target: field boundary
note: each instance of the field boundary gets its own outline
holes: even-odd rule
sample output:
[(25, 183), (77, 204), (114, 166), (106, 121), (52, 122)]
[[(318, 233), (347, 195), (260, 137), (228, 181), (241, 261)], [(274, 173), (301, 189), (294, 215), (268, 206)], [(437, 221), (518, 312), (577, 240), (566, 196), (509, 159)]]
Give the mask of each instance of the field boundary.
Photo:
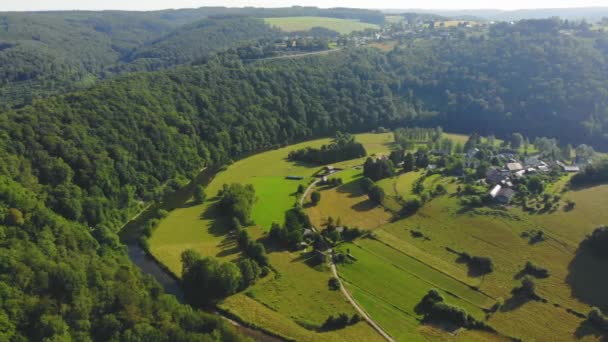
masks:
[(376, 323), (358, 304), (350, 294), (344, 285), (343, 285), (336, 268), (335, 264), (331, 261), (331, 266), (332, 272), (334, 276), (339, 281), (340, 289), (343, 294), (351, 304), (367, 323), (389, 342), (395, 342), (395, 340)]

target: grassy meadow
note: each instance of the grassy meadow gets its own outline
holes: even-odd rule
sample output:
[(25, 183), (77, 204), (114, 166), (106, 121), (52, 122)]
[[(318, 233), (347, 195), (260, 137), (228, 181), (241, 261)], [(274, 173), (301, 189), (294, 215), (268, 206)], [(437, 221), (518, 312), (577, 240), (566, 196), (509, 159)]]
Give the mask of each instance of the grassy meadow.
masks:
[[(247, 228), (254, 239), (262, 239), (273, 221), (282, 223), (285, 211), (293, 207), (297, 200), (295, 193), (299, 184), (307, 185), (313, 180), (313, 176), (321, 167), (287, 161), (287, 156), (290, 151), (307, 147), (317, 147), (329, 143), (331, 139), (318, 139), (254, 155), (236, 162), (217, 174), (206, 188), (208, 201), (201, 205), (193, 205), (189, 200), (170, 212), (167, 218), (163, 219), (149, 240), (150, 249), (153, 255), (177, 275), (181, 274), (180, 253), (189, 248), (195, 249), (203, 255), (216, 257), (225, 261), (238, 259), (240, 254), (233, 237), (228, 235), (228, 224), (215, 211), (216, 195), (223, 185), (235, 182), (254, 185), (257, 198), (251, 214), (257, 226)], [(339, 291), (329, 291), (327, 283), (331, 275), (329, 270), (319, 266), (310, 265), (308, 252), (291, 252), (266, 244), (268, 255), (275, 272), (240, 294), (227, 299), (222, 308), (252, 324), (261, 326), (289, 338), (306, 341), (326, 340), (331, 341), (369, 341), (380, 340), (380, 336), (368, 325), (362, 322), (338, 332), (319, 333), (315, 330), (330, 316), (344, 312), (352, 315), (354, 310)], [(362, 134), (355, 136), (371, 153), (388, 152), (392, 141), (392, 133), (377, 134)], [(350, 169), (342, 175), (346, 179), (359, 179), (360, 171)], [(363, 163), (363, 159), (334, 164), (340, 167), (352, 167)], [(285, 176), (302, 176), (303, 180), (286, 180)], [(258, 314), (252, 316), (250, 310), (256, 306)], [(246, 306), (234, 304), (248, 301)]]
[(324, 17), (287, 17), (265, 18), (264, 20), (269, 24), (287, 32), (294, 32), (307, 31), (315, 27), (320, 27), (335, 31), (341, 34), (348, 34), (354, 31), (362, 31), (366, 29), (377, 29), (380, 27), (374, 24), (366, 23), (353, 19), (344, 19)]
[[(552, 213), (531, 214), (513, 206), (507, 208), (489, 207), (470, 209), (462, 207), (456, 194), (457, 180), (437, 175), (426, 177), (423, 183), (427, 189), (443, 183), (448, 193), (432, 199), (414, 215), (394, 221), (392, 215), (381, 207), (370, 205), (366, 195), (359, 188), (364, 158), (333, 164), (344, 170), (334, 176), (342, 179), (345, 184), (332, 188), (319, 187), (321, 202), (311, 207), (306, 198), (306, 210), (315, 226), (322, 227), (330, 216), (346, 225), (372, 230), (372, 236), (339, 245), (338, 250), (348, 251), (357, 259), (354, 263), (340, 265), (338, 269), (346, 287), (369, 315), (398, 341), (477, 341), (498, 340), (508, 337), (530, 340), (594, 340), (597, 333), (581, 325), (582, 319), (572, 313), (586, 314), (592, 305), (608, 311), (608, 277), (602, 264), (589, 255), (577, 252), (580, 241), (597, 226), (608, 223), (608, 185), (565, 191), (568, 176), (549, 186), (547, 192), (562, 195), (562, 206)], [(299, 184), (307, 186), (321, 167), (289, 162), (286, 157), (290, 151), (310, 146), (317, 147), (329, 143), (331, 139), (318, 139), (258, 154), (233, 163), (215, 177), (207, 187), (208, 201), (201, 205), (185, 202), (163, 219), (149, 241), (152, 254), (177, 274), (181, 272), (180, 253), (190, 247), (205, 255), (231, 260), (239, 259), (240, 253), (223, 220), (215, 211), (216, 194), (225, 183), (239, 182), (254, 185), (258, 199), (251, 212), (256, 225), (248, 228), (253, 238), (265, 243), (274, 272), (245, 291), (228, 298), (220, 304), (221, 308), (249, 323), (298, 341), (374, 341), (382, 339), (370, 326), (362, 322), (339, 331), (321, 332), (317, 329), (328, 316), (343, 312), (352, 315), (355, 311), (339, 291), (329, 291), (327, 284), (331, 274), (326, 266), (312, 264), (310, 250), (290, 252), (263, 239), (272, 221), (282, 222), (284, 213), (298, 201), (295, 193)], [(500, 300), (506, 304), (498, 311), (486, 320), (499, 334), (462, 330), (447, 334), (437, 327), (421, 324), (415, 306), (432, 287), (444, 294), (447, 302), (464, 308), (478, 319), (484, 319), (486, 310)], [(522, 302), (512, 296), (511, 290), (520, 284), (521, 271), (528, 260), (549, 270), (550, 277), (536, 280), (537, 292), (546, 302), (532, 301)], [(400, 174), (378, 182), (391, 199), (412, 197), (413, 183), (424, 174), (420, 171)], [(369, 155), (386, 155), (394, 148), (392, 133), (374, 134), (356, 134), (356, 140), (363, 143)], [(479, 277), (458, 261), (455, 251), (493, 258), (494, 272)], [(533, 244), (523, 233), (539, 229), (544, 231), (547, 240)], [(573, 200), (577, 206), (568, 212), (562, 207), (566, 200)], [(445, 134), (457, 142), (465, 143), (467, 136)], [(302, 176), (302, 180), (286, 180), (285, 176)]]
[[(592, 305), (608, 307), (608, 297), (605, 290), (608, 286), (608, 276), (600, 270), (600, 263), (590, 256), (577, 254), (578, 243), (596, 227), (608, 221), (608, 213), (599, 209), (608, 207), (608, 185), (567, 192), (562, 197), (575, 201), (577, 207), (571, 211), (558, 210), (552, 213), (540, 214), (529, 214), (513, 207), (506, 209), (482, 208), (468, 211), (461, 208), (454, 194), (454, 184), (448, 184), (449, 194), (435, 199), (428, 203), (415, 215), (383, 226), (373, 232), (375, 239), (383, 245), (410, 257), (463, 285), (468, 289), (477, 288), (486, 299), (485, 303), (468, 300), (482, 308), (501, 298), (506, 304), (487, 321), (503, 335), (528, 340), (573, 340), (579, 338), (593, 339), (594, 331), (586, 335), (581, 329), (582, 320), (570, 312), (586, 314)], [(398, 337), (409, 340), (410, 326), (401, 324), (412, 312), (402, 313), (399, 320), (394, 317), (403, 310), (394, 311), (401, 298), (401, 306), (412, 308), (424, 295), (407, 296), (418, 288), (410, 280), (406, 289), (393, 289), (395, 298), (379, 299), (378, 293), (388, 297), (392, 293), (388, 278), (378, 282), (366, 280), (380, 278), (385, 274), (397, 273), (401, 266), (411, 272), (419, 272), (404, 259), (387, 253), (369, 240), (357, 240), (354, 246), (345, 245), (357, 259), (355, 263), (340, 268), (340, 275), (347, 281), (355, 296), (378, 323)], [(533, 301), (522, 302), (511, 296), (511, 290), (519, 284), (520, 272), (528, 260), (549, 269), (550, 277), (536, 280), (538, 294), (548, 302)], [(457, 262), (458, 256), (445, 247), (473, 255), (488, 256), (493, 259), (495, 272), (479, 277), (471, 274), (465, 265)], [(543, 229), (548, 239), (535, 244), (521, 234), (534, 229)], [(387, 268), (370, 278), (369, 258), (375, 257), (378, 269), (389, 261), (398, 265)], [(435, 281), (432, 287), (466, 298), (455, 286)], [(424, 233), (424, 238), (412, 237), (412, 229)], [(475, 314), (470, 305), (458, 304)], [(389, 279), (399, 279), (399, 275), (394, 274)], [(563, 179), (555, 187), (566, 184)], [(367, 253), (379, 249), (385, 252)]]

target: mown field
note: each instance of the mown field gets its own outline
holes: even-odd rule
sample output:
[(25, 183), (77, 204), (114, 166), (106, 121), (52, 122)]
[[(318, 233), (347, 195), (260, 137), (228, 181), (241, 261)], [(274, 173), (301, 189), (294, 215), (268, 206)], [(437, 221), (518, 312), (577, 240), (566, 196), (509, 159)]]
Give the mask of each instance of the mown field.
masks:
[[(297, 199), (295, 194), (299, 184), (308, 185), (313, 175), (322, 167), (294, 163), (287, 160), (287, 156), (290, 151), (307, 147), (317, 147), (329, 143), (331, 139), (319, 139), (254, 155), (231, 164), (216, 176), (206, 188), (208, 201), (201, 205), (194, 205), (189, 201), (172, 211), (158, 226), (149, 240), (150, 249), (154, 256), (176, 274), (181, 274), (180, 253), (191, 247), (203, 255), (216, 257), (227, 261), (237, 259), (240, 254), (233, 237), (228, 235), (228, 224), (215, 211), (216, 195), (223, 185), (235, 182), (254, 185), (258, 199), (253, 207), (252, 216), (257, 226), (247, 228), (254, 239), (263, 239), (273, 221), (282, 223), (285, 211), (293, 207)], [(271, 264), (276, 271), (245, 292), (229, 298), (220, 307), (252, 324), (260, 326), (286, 337), (306, 341), (372, 341), (382, 339), (373, 329), (363, 322), (337, 332), (320, 332), (316, 331), (329, 315), (336, 315), (343, 312), (352, 315), (355, 311), (338, 291), (329, 291), (327, 283), (331, 275), (329, 270), (319, 266), (311, 265), (308, 252), (289, 252), (271, 244), (266, 245)], [(362, 142), (371, 154), (389, 150), (392, 137), (390, 133), (357, 135), (357, 141)], [(335, 164), (341, 167), (352, 167), (362, 163), (364, 159)], [(302, 176), (303, 180), (286, 180), (285, 176)], [(357, 178), (356, 172), (351, 172), (352, 177)], [(251, 314), (254, 307), (256, 315)]]
[[(455, 193), (458, 185), (454, 179), (437, 176), (426, 177), (423, 184), (430, 189), (441, 182), (449, 193), (433, 199), (414, 215), (394, 222), (391, 215), (381, 207), (366, 205), (367, 198), (357, 185), (362, 176), (361, 165), (365, 158), (333, 164), (345, 170), (333, 176), (342, 178), (345, 184), (334, 188), (320, 188), (321, 200), (317, 206), (305, 206), (315, 226), (322, 227), (328, 217), (339, 218), (342, 224), (373, 230), (372, 238), (363, 238), (337, 247), (343, 251), (349, 250), (356, 259), (354, 263), (339, 266), (340, 275), (349, 291), (378, 324), (399, 341), (438, 340), (483, 341), (511, 337), (526, 340), (593, 340), (598, 333), (581, 325), (582, 319), (572, 313), (586, 314), (592, 304), (608, 310), (608, 275), (595, 258), (577, 252), (579, 242), (598, 225), (608, 223), (608, 184), (562, 193), (567, 177), (549, 187), (548, 192), (562, 195), (562, 202), (571, 199), (577, 204), (574, 210), (566, 211), (561, 207), (553, 213), (529, 214), (516, 207), (468, 209), (462, 208)], [(204, 254), (232, 261), (240, 256), (232, 237), (227, 234), (227, 224), (214, 211), (215, 195), (224, 183), (238, 182), (253, 184), (258, 198), (252, 211), (256, 226), (248, 228), (254, 238), (264, 241), (275, 272), (244, 292), (226, 299), (219, 307), (248, 322), (298, 341), (380, 341), (380, 336), (363, 322), (336, 332), (319, 332), (318, 328), (328, 316), (344, 312), (352, 316), (354, 310), (340, 293), (328, 290), (327, 281), (332, 276), (325, 266), (312, 263), (310, 251), (289, 252), (265, 241), (264, 237), (272, 221), (282, 222), (284, 213), (297, 202), (295, 192), (299, 184), (308, 185), (320, 167), (289, 162), (286, 157), (290, 150), (329, 143), (330, 139), (320, 139), (254, 155), (236, 162), (217, 175), (207, 187), (208, 201), (202, 205), (183, 204), (162, 221), (149, 241), (152, 253), (178, 275), (181, 269), (179, 257), (184, 249), (193, 248)], [(421, 317), (415, 310), (416, 304), (433, 287), (444, 294), (447, 302), (464, 308), (478, 319), (484, 319), (485, 311), (497, 301), (505, 301), (505, 306), (486, 321), (500, 334), (461, 330), (449, 335), (436, 327), (420, 324)], [(511, 295), (511, 290), (520, 284), (520, 272), (528, 260), (549, 269), (550, 277), (536, 281), (538, 294), (547, 302), (520, 302)], [(408, 172), (379, 182), (389, 197), (413, 197), (412, 186), (423, 172)], [(356, 139), (364, 144), (369, 155), (387, 155), (394, 146), (391, 133), (357, 135)], [(492, 257), (495, 271), (480, 277), (471, 272), (453, 251)], [(539, 243), (533, 243), (521, 233), (542, 229), (547, 239)], [(466, 136), (446, 135), (464, 144)], [(284, 176), (302, 176), (302, 181), (287, 180)], [(412, 231), (422, 232), (423, 237), (414, 237)]]
[(269, 24), (277, 27), (286, 32), (307, 31), (315, 27), (320, 27), (335, 31), (341, 34), (348, 34), (354, 31), (362, 31), (366, 29), (379, 29), (378, 25), (362, 22), (352, 19), (343, 19), (323, 17), (277, 17), (275, 18), (265, 18), (264, 20)]
[[(576, 208), (571, 211), (558, 210), (548, 214), (527, 214), (516, 208), (506, 210), (490, 209), (462, 210), (453, 194), (455, 185), (449, 184), (450, 194), (434, 199), (413, 216), (381, 227), (374, 232), (375, 239), (393, 251), (398, 251), (467, 286), (474, 286), (489, 299), (479, 307), (483, 307), (498, 299), (504, 300), (505, 304), (499, 312), (491, 316), (487, 322), (503, 335), (528, 340), (556, 340), (594, 339), (598, 331), (588, 330), (572, 312), (587, 314), (591, 305), (607, 308), (608, 275), (600, 270), (600, 263), (592, 257), (577, 252), (579, 242), (598, 225), (608, 223), (608, 213), (599, 208), (608, 208), (608, 185), (567, 192), (563, 196), (576, 202)], [(350, 285), (355, 296), (384, 328), (402, 340), (409, 340), (415, 317), (401, 307), (412, 309), (424, 294), (407, 297), (414, 291), (425, 292), (409, 280), (407, 288), (396, 288), (392, 292), (387, 278), (377, 282), (368, 279), (382, 279), (384, 274), (398, 273), (401, 268), (417, 273), (404, 257), (386, 256), (386, 249), (365, 240), (355, 241), (355, 246), (347, 246), (358, 260), (340, 269), (340, 274)], [(520, 272), (528, 260), (548, 269), (551, 275), (547, 278), (537, 280), (537, 292), (547, 303), (534, 301), (522, 302), (512, 296), (511, 290), (519, 284)], [(495, 267), (495, 272), (479, 277), (471, 274), (465, 265), (457, 262), (458, 256), (445, 247), (475, 255), (492, 257)], [(546, 241), (534, 244), (522, 236), (522, 232), (541, 228), (548, 237)], [(457, 294), (457, 286), (447, 284), (442, 287), (435, 282), (421, 287), (434, 287)], [(377, 275), (369, 267), (369, 258), (376, 258)], [(412, 229), (424, 233), (424, 238), (416, 238), (411, 235)], [(474, 314), (476, 309), (468, 305), (459, 304)], [(384, 268), (388, 261), (398, 265)], [(566, 183), (565, 179), (557, 183), (557, 188)], [(392, 274), (390, 279), (398, 279), (400, 275)], [(375, 248), (385, 252), (370, 253)], [(399, 311), (394, 307), (401, 302)], [(411, 324), (402, 324), (409, 319)]]

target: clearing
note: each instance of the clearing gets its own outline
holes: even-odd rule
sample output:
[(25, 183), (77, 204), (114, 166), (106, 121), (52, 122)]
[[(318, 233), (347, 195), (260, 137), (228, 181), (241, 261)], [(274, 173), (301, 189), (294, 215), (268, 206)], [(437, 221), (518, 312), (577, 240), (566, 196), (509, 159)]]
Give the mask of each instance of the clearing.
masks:
[(374, 24), (366, 23), (353, 19), (340, 19), (336, 18), (303, 16), (304, 17), (285, 17), (265, 18), (264, 20), (269, 24), (277, 27), (286, 32), (295, 32), (308, 31), (313, 28), (320, 27), (335, 31), (341, 34), (348, 34), (355, 31), (362, 31), (366, 29), (379, 29), (379, 26)]

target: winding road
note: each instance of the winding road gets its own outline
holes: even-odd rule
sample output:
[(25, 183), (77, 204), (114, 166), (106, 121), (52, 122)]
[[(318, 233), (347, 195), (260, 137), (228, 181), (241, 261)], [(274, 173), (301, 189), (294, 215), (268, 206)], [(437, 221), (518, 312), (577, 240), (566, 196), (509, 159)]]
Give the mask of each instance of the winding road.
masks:
[(338, 279), (340, 285), (340, 289), (343, 294), (364, 320), (381, 335), (389, 342), (395, 342), (395, 340), (387, 333), (373, 320), (367, 314), (358, 304), (343, 285), (341, 280), (338, 274), (336, 265), (331, 261), (331, 266), (332, 272), (335, 278)]
[[(367, 314), (358, 304), (351, 295), (342, 283), (342, 282), (337, 271), (337, 268), (330, 257), (330, 265), (333, 275), (338, 281), (340, 285), (340, 289), (342, 293), (363, 319), (375, 330), (385, 339), (390, 342), (395, 342), (395, 340), (386, 332), (370, 317)], [(299, 202), (303, 207), (304, 201), (313, 187), (317, 185), (321, 181), (318, 179), (312, 183), (308, 186), (302, 195)], [(312, 226), (311, 227), (313, 231), (317, 231), (316, 227)], [(333, 173), (334, 175), (340, 171)]]

